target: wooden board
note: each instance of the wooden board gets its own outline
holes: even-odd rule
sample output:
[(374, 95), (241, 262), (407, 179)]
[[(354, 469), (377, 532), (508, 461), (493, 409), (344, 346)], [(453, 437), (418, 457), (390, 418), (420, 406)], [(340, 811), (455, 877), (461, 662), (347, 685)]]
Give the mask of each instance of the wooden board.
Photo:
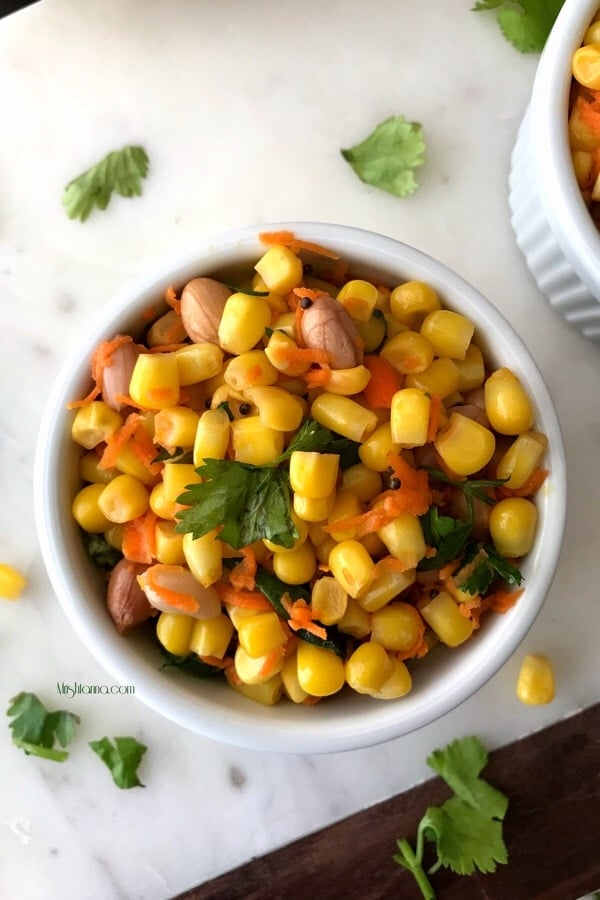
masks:
[[(549, 728), (492, 752), (484, 776), (510, 798), (504, 831), (510, 862), (489, 875), (457, 876), (442, 869), (431, 878), (438, 900), (575, 900), (600, 886), (600, 703)], [(413, 842), (417, 825), (427, 805), (437, 805), (449, 796), (448, 787), (437, 777), (413, 789), (360, 812), (180, 895), (176, 900), (343, 900), (419, 899), (421, 895), (411, 876), (392, 861), (397, 837), (406, 836)]]

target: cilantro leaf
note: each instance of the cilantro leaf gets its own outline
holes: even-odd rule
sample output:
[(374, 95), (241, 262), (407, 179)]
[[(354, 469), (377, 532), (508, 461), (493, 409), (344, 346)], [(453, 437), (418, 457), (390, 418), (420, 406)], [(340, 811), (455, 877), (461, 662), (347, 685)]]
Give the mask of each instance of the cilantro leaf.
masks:
[(283, 470), (272, 467), (255, 466), (231, 460), (206, 459), (201, 468), (203, 483), (190, 485), (188, 491), (179, 497), (177, 501), (189, 507), (177, 514), (179, 520), (175, 530), (179, 532), (192, 532), (194, 538), (198, 538), (218, 527), (222, 526), (219, 538), (237, 549), (264, 538), (290, 549), (299, 534), (291, 518), (291, 500), (288, 474)]
[(176, 447), (171, 453), (163, 447), (151, 462), (154, 463), (168, 461), (180, 464), (184, 463), (189, 465), (193, 460), (193, 455), (192, 451), (187, 451), (180, 447)]
[(79, 717), (69, 712), (61, 710), (49, 713), (35, 694), (28, 692), (22, 692), (11, 699), (7, 714), (14, 719), (9, 725), (11, 729), (13, 742), (27, 754), (62, 762), (68, 758), (68, 752), (54, 748), (56, 740), (64, 748), (71, 742), (75, 734), (75, 725), (80, 721)]
[(110, 770), (115, 783), (119, 788), (126, 789), (138, 786), (145, 786), (140, 781), (137, 774), (137, 769), (147, 748), (132, 737), (114, 737), (114, 745), (107, 736), (99, 740), (89, 742), (89, 746), (102, 760)]
[(543, 51), (545, 43), (563, 4), (564, 0), (477, 0), (471, 11), (497, 10), (497, 20), (505, 39), (515, 47), (520, 53), (534, 53)]
[(174, 667), (193, 677), (200, 678), (205, 678), (223, 674), (223, 670), (217, 667), (204, 662), (193, 653), (183, 656), (179, 656), (171, 653), (163, 648), (161, 648), (164, 661), (160, 668), (161, 670), (170, 667)]
[(352, 167), (362, 181), (402, 198), (411, 195), (419, 186), (413, 171), (425, 163), (425, 146), (422, 127), (419, 123), (407, 121), (403, 116), (391, 117), (380, 123), (364, 141), (348, 149), (342, 149), (341, 154)]
[(419, 570), (424, 571), (436, 569), (459, 557), (470, 535), (472, 527), (472, 521), (464, 521), (447, 516), (440, 515), (438, 506), (431, 506), (425, 515), (420, 518), (426, 543), (437, 550), (434, 556), (422, 558), (418, 566)]
[[(294, 451), (303, 451), (307, 452), (316, 451), (323, 453), (339, 454), (341, 458), (340, 463), (347, 456), (353, 459), (358, 450), (359, 444), (347, 438), (344, 438), (312, 419), (306, 419), (287, 448), (275, 462), (279, 464), (288, 460)], [(342, 468), (347, 467), (342, 464)]]
[(443, 778), (456, 795), (489, 818), (503, 819), (508, 805), (508, 800), (504, 795), (478, 776), (488, 763), (488, 754), (485, 748), (477, 738), (471, 736), (454, 741), (441, 750), (435, 750), (426, 760), (428, 765)]
[(502, 834), (502, 823), (496, 819), (490, 818), (458, 797), (452, 797), (440, 806), (428, 808), (420, 824), (421, 829), (425, 838), (435, 842), (439, 861), (430, 873), (441, 865), (461, 875), (472, 875), (476, 869), (483, 873), (493, 873), (496, 869), (496, 863), (507, 863), (507, 853)]
[(87, 553), (90, 557), (99, 567), (112, 570), (122, 558), (122, 553), (108, 543), (101, 534), (84, 533), (85, 544)]
[(493, 546), (479, 543), (468, 546), (462, 561), (461, 569), (454, 578), (460, 589), (473, 595), (483, 594), (498, 576), (509, 584), (521, 585), (523, 578), (519, 569), (499, 554)]
[(308, 603), (310, 602), (311, 592), (306, 586), (300, 585), (289, 585), (280, 580), (276, 575), (262, 566), (259, 566), (255, 576), (255, 586), (269, 601), (279, 616), (287, 620), (289, 616), (282, 603), (282, 598), (285, 594), (293, 601), (299, 599), (303, 599)]
[(139, 146), (126, 146), (120, 150), (109, 153), (99, 162), (70, 182), (65, 189), (62, 202), (70, 219), (79, 218), (83, 223), (87, 219), (95, 206), (101, 210), (105, 210), (114, 191), (124, 197), (140, 196), (142, 192), (141, 181), (147, 174), (149, 161), (145, 150)]

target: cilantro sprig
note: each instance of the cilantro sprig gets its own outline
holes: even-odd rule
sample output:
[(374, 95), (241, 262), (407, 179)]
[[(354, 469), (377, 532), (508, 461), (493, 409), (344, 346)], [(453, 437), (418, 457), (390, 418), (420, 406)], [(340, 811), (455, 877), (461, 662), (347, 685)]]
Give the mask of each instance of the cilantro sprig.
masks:
[(413, 193), (419, 185), (415, 177), (414, 170), (425, 163), (425, 145), (422, 126), (417, 122), (410, 122), (402, 115), (389, 118), (380, 123), (364, 141), (350, 148), (341, 150), (342, 155), (362, 181), (401, 198), (408, 196)]
[[(470, 736), (453, 742), (441, 750), (434, 751), (427, 759), (428, 765), (445, 780), (455, 794), (438, 807), (428, 807), (418, 826), (415, 848), (404, 837), (397, 841), (398, 853), (392, 858), (412, 874), (425, 900), (435, 900), (435, 893), (428, 876), (435, 873), (442, 866), (460, 875), (471, 875), (477, 870), (483, 873), (495, 872), (497, 864), (507, 864), (508, 856), (503, 837), (502, 825), (508, 806), (508, 797), (478, 776), (488, 762), (488, 752), (476, 737)], [(426, 841), (435, 844), (437, 859), (427, 872), (424, 867), (424, 855)]]
[(78, 218), (84, 223), (95, 207), (101, 210), (105, 210), (114, 192), (124, 197), (140, 196), (142, 192), (141, 181), (147, 175), (149, 163), (146, 151), (140, 146), (128, 146), (108, 154), (104, 158), (70, 182), (65, 189), (62, 202), (70, 219)]
[(13, 743), (29, 755), (33, 755), (58, 762), (64, 762), (68, 757), (68, 752), (54, 747), (57, 741), (64, 749), (75, 737), (76, 726), (80, 721), (78, 716), (63, 710), (49, 712), (36, 695), (30, 692), (22, 692), (11, 699), (7, 714), (13, 721), (9, 723), (12, 734)]
[(108, 767), (115, 783), (120, 789), (127, 789), (137, 786), (145, 787), (138, 778), (137, 769), (148, 747), (131, 737), (115, 737), (113, 744), (107, 736), (99, 740), (89, 742), (90, 747)]
[(537, 53), (542, 51), (549, 34), (562, 7), (564, 0), (477, 0), (471, 11), (482, 11), (497, 10), (496, 17), (500, 28), (506, 40), (514, 46), (520, 53)]
[(313, 420), (307, 419), (285, 452), (270, 464), (258, 466), (233, 460), (206, 459), (199, 471), (202, 477), (202, 483), (191, 485), (177, 500), (187, 508), (176, 514), (179, 520), (175, 530), (180, 533), (191, 532), (194, 538), (200, 537), (221, 526), (220, 539), (239, 549), (261, 539), (267, 539), (286, 548), (291, 548), (299, 535), (291, 517), (292, 508), (288, 461), (294, 450), (315, 451), (340, 454), (343, 466), (354, 454), (356, 447), (355, 443), (337, 435)]

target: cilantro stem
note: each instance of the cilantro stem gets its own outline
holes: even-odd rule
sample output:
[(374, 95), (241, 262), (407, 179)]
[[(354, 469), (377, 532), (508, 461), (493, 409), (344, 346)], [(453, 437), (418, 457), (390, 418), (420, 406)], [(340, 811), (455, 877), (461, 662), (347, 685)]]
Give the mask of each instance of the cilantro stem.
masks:
[(421, 864), (423, 847), (423, 839), (419, 832), (417, 843), (417, 854), (405, 838), (397, 840), (397, 845), (402, 855), (402, 859), (398, 856), (394, 859), (406, 869), (411, 872), (421, 891), (423, 897), (427, 900), (435, 900), (435, 893), (431, 884)]
[(14, 744), (29, 754), (59, 762), (65, 761), (68, 757), (68, 752), (63, 750), (59, 750), (45, 747), (31, 742), (20, 739), (14, 739)]

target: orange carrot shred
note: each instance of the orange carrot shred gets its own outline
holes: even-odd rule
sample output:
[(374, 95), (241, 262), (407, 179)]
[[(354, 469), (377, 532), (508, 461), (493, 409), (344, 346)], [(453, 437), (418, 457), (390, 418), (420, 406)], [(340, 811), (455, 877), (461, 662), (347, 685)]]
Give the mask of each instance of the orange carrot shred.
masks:
[(544, 482), (548, 474), (548, 470), (540, 469), (535, 469), (523, 485), (520, 488), (512, 489), (505, 486), (498, 487), (498, 492), (502, 498), (513, 497), (529, 497), (535, 495)]
[(318, 244), (295, 238), (293, 232), (284, 230), (275, 232), (263, 232), (259, 234), (259, 238), (265, 245), (283, 245), (295, 253), (304, 250), (335, 260), (340, 259), (338, 254)]
[(285, 655), (285, 648), (283, 644), (281, 646), (274, 648), (266, 654), (264, 661), (259, 670), (259, 674), (264, 677), (268, 677), (274, 670), (283, 658)]
[(325, 387), (329, 380), (331, 375), (331, 371), (329, 367), (323, 366), (324, 367), (313, 368), (309, 369), (302, 377), (310, 390), (318, 387)]
[(145, 514), (124, 524), (122, 536), (122, 551), (125, 558), (133, 562), (149, 564), (155, 559), (156, 547), (156, 530), (157, 516), (149, 509)]
[(404, 378), (385, 358), (375, 355), (365, 355), (363, 364), (371, 372), (371, 379), (363, 391), (363, 395), (368, 406), (372, 409), (390, 409), (393, 395), (404, 386)]
[(168, 305), (180, 316), (181, 310), (181, 301), (177, 298), (176, 293), (173, 287), (169, 286), (166, 290), (165, 295), (165, 299)]
[(514, 606), (523, 593), (523, 589), (520, 589), (512, 591), (497, 591), (488, 596), (487, 600), (491, 600), (491, 607), (494, 612), (501, 614), (505, 613)]
[(222, 601), (228, 605), (242, 608), (251, 609), (258, 612), (269, 611), (273, 609), (272, 605), (262, 593), (258, 591), (239, 590), (230, 585), (220, 582), (214, 585), (214, 586)]
[(119, 334), (115, 338), (103, 342), (97, 347), (92, 355), (91, 362), (91, 374), (94, 385), (86, 397), (79, 400), (68, 403), (68, 408), (76, 408), (85, 405), (93, 400), (101, 394), (103, 386), (103, 375), (104, 369), (112, 365), (112, 356), (117, 349), (125, 344), (133, 342), (133, 338), (129, 335)]
[(327, 639), (327, 632), (325, 628), (315, 623), (312, 610), (305, 600), (300, 598), (295, 601), (292, 601), (284, 595), (281, 602), (290, 618), (287, 624), (294, 632), (303, 629), (324, 640)]
[(254, 550), (251, 546), (242, 548), (243, 559), (231, 570), (229, 577), (230, 583), (239, 590), (244, 589), (249, 591), (253, 591), (255, 587), (255, 578), (257, 570), (257, 559)]

